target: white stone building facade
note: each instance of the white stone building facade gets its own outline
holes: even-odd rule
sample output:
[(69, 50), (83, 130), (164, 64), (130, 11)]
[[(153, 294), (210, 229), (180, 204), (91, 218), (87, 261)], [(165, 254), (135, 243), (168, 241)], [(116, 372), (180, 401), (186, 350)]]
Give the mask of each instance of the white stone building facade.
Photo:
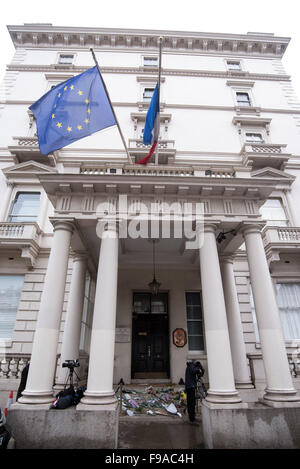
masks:
[[(28, 25), (7, 27), (17, 50), (4, 77), (0, 107), (1, 221), (0, 310), (1, 366), (0, 389), (5, 390), (17, 383), (22, 367), (30, 358), (31, 364), (27, 385), (19, 405), (24, 409), (26, 404), (49, 405), (55, 392), (65, 384), (66, 372), (60, 365), (64, 360), (79, 358), (81, 378), (88, 381), (81, 408), (116, 407), (113, 389), (122, 377), (125, 383), (177, 382), (184, 377), (186, 360), (199, 359), (205, 365), (208, 388), (207, 405), (246, 405), (261, 398), (269, 405), (299, 405), (300, 344), (300, 216), (299, 207), (300, 105), (282, 65), (282, 57), (290, 40), (270, 34), (252, 33), (241, 35), (63, 27)], [(34, 118), (27, 108), (53, 86), (93, 66), (91, 46), (95, 52), (129, 151), (129, 160), (116, 127), (91, 135), (47, 156), (39, 153)], [(135, 163), (148, 153), (141, 141), (146, 112), (158, 75), (158, 43), (163, 36), (162, 54), (160, 135), (158, 152), (146, 167)], [(188, 249), (189, 233), (174, 236), (175, 225), (190, 209), (193, 234), (201, 230), (203, 243)], [(155, 248), (155, 277), (161, 285), (158, 296), (150, 293), (149, 284), (153, 277), (153, 255)], [(184, 346), (176, 346), (175, 335), (179, 328), (187, 335)], [(204, 209), (204, 224), (194, 219), (196, 203)], [(171, 236), (163, 232), (163, 220), (169, 220)], [(98, 234), (104, 218), (107, 222), (104, 234)], [(167, 211), (176, 205), (176, 215)]]

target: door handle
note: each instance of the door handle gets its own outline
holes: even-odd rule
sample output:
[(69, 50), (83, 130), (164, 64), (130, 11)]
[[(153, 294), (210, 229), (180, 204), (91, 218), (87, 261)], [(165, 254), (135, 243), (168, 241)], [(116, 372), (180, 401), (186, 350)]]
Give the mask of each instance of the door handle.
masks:
[(151, 355), (151, 347), (149, 344), (148, 349), (148, 356), (150, 359)]

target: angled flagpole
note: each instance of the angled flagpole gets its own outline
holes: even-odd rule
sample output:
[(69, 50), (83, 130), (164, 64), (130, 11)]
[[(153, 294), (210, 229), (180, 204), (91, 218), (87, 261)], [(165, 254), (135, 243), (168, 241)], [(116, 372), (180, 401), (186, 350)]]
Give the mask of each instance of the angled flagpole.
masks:
[(132, 164), (131, 156), (130, 155), (122, 132), (116, 115), (113, 107), (111, 101), (110, 97), (101, 73), (99, 65), (94, 52), (93, 48), (90, 48), (90, 49), (100, 77), (108, 99), (116, 122), (121, 138), (126, 151), (127, 157), (130, 164)]
[[(158, 138), (159, 140), (160, 128), (160, 93), (161, 73), (161, 69), (162, 49), (162, 42), (163, 38), (161, 36), (159, 39), (159, 61), (158, 80), (158, 95), (159, 115), (159, 123)], [(158, 165), (159, 148), (158, 141), (157, 143), (155, 155), (155, 165)]]
[(162, 36), (159, 39), (159, 60), (158, 77), (158, 81), (155, 87), (148, 110), (146, 115), (145, 122), (144, 132), (143, 137), (143, 144), (147, 145), (151, 144), (152, 145), (147, 155), (135, 163), (146, 165), (150, 160), (152, 156), (156, 150), (155, 162), (157, 165), (158, 155), (158, 151), (157, 151), (159, 135), (160, 127), (160, 84), (161, 66), (161, 62)]

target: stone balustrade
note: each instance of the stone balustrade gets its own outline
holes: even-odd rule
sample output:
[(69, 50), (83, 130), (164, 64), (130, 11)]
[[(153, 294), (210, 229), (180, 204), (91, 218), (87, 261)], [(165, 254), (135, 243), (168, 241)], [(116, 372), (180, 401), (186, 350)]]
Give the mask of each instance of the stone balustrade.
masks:
[(0, 356), (0, 379), (20, 379), (21, 375), (23, 369), (28, 363), (30, 359), (30, 355), (8, 354), (10, 353)]
[(13, 238), (14, 239), (21, 239), (25, 240), (28, 239), (37, 242), (41, 231), (38, 225), (34, 222), (4, 222), (0, 224), (0, 238), (9, 239)]
[(300, 242), (300, 228), (296, 227), (271, 226), (266, 226), (263, 231), (264, 243), (266, 247), (269, 244), (275, 244), (282, 243), (280, 244), (289, 243), (289, 245), (296, 243), (299, 244)]

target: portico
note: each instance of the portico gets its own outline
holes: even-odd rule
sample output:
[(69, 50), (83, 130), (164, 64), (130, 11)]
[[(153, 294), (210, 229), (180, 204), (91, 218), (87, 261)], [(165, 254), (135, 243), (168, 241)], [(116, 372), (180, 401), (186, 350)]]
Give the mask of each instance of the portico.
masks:
[[(153, 221), (153, 213), (147, 218), (152, 203), (157, 209), (155, 224), (156, 234), (151, 236), (161, 238), (158, 244), (159, 268), (163, 271), (190, 271), (198, 290), (202, 292), (205, 350), (202, 355), (207, 361), (209, 387), (207, 401), (214, 403), (240, 403), (239, 388), (252, 388), (248, 367), (242, 328), (234, 282), (233, 265), (234, 252), (245, 239), (254, 299), (256, 304), (267, 382), (265, 397), (267, 401), (297, 401), (296, 391), (293, 387), (280, 328), (276, 299), (270, 283), (270, 275), (261, 236), (260, 217), (256, 203), (258, 195), (266, 197), (275, 184), (268, 178), (237, 178), (210, 181), (209, 198), (204, 177), (185, 178), (185, 187), (178, 176), (171, 178), (144, 176), (143, 186), (137, 187), (128, 172), (114, 178), (115, 186), (103, 185), (100, 177), (83, 173), (76, 175), (40, 174), (40, 180), (50, 199), (55, 200), (55, 216), (52, 221), (54, 229), (52, 245), (31, 360), (31, 368), (26, 390), (20, 402), (34, 404), (50, 403), (53, 398), (53, 386), (67, 262), (72, 248), (73, 269), (67, 313), (61, 349), (61, 363), (64, 359), (79, 358), (80, 312), (83, 303), (84, 277), (88, 264), (96, 267), (96, 288), (90, 346), (87, 388), (81, 406), (115, 404), (113, 389), (114, 374), (120, 377), (120, 370), (113, 364), (116, 351), (115, 337), (117, 313), (119, 325), (131, 326), (131, 312), (121, 312), (117, 304), (118, 292), (118, 272), (148, 268), (150, 281), (152, 265), (151, 243), (142, 238), (131, 239), (130, 223), (134, 222), (135, 233), (142, 235), (143, 224)], [(200, 244), (193, 249), (186, 249), (187, 236), (184, 231), (182, 239), (174, 236), (176, 224), (184, 212), (164, 212), (176, 202), (179, 211), (190, 204), (194, 235), (199, 231)], [(182, 351), (170, 345), (171, 382), (177, 378), (172, 362)], [(165, 214), (172, 227), (169, 239), (162, 238), (162, 225)], [(204, 221), (197, 225), (195, 207), (198, 202), (204, 205)], [(58, 365), (56, 384), (62, 386), (65, 374)], [(224, 243), (218, 243), (216, 239), (219, 232), (230, 232)], [(242, 205), (244, 212), (236, 222), (236, 208)], [(136, 288), (128, 279), (128, 296)], [(185, 351), (180, 362), (183, 368), (188, 357)], [(169, 324), (175, 325), (170, 308)], [(185, 324), (184, 311), (178, 323)], [(220, 205), (219, 197), (222, 192), (225, 201)], [(124, 376), (130, 376), (130, 370), (123, 370)], [(164, 282), (163, 289), (168, 290), (168, 282)], [(172, 302), (173, 289), (169, 294), (169, 301)], [(131, 346), (123, 344), (129, 354)], [(266, 312), (266, 294), (268, 299), (268, 307)], [(149, 281), (142, 287), (147, 290)], [(274, 362), (274, 353), (279, 354)], [(254, 188), (249, 193), (249, 185)]]

